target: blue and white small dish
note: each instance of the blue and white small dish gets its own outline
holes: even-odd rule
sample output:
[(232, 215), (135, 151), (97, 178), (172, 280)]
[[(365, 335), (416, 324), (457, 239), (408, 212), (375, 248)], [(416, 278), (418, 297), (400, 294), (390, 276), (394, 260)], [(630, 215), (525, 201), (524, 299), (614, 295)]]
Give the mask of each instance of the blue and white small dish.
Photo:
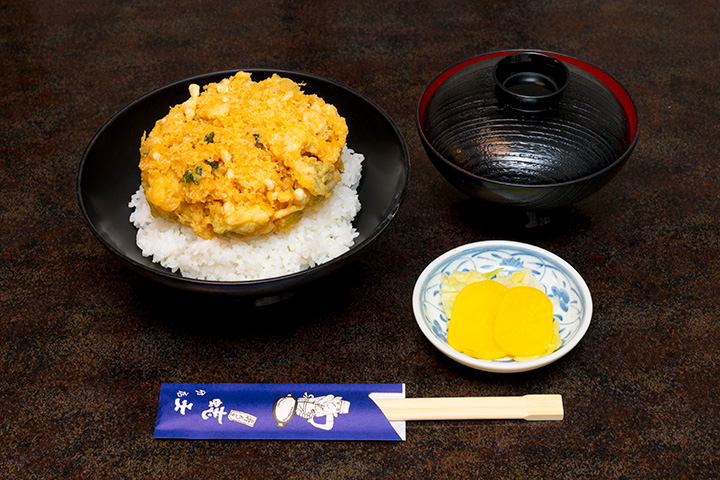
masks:
[[(553, 253), (532, 245), (510, 241), (482, 241), (458, 247), (443, 254), (427, 266), (417, 280), (413, 294), (413, 308), (417, 323), (430, 342), (444, 354), (464, 365), (487, 372), (510, 373), (528, 371), (547, 365), (561, 358), (577, 345), (589, 328), (593, 307), (590, 291), (579, 273), (568, 263)], [(481, 272), (488, 272), (502, 267), (504, 272), (513, 273), (523, 268), (528, 268), (543, 287), (552, 302), (554, 321), (559, 324), (562, 346), (551, 354), (532, 360), (520, 362), (510, 358), (505, 358), (491, 361), (476, 359), (454, 350), (447, 342), (448, 320), (443, 309), (440, 292), (441, 278), (443, 274), (459, 271), (475, 270)]]

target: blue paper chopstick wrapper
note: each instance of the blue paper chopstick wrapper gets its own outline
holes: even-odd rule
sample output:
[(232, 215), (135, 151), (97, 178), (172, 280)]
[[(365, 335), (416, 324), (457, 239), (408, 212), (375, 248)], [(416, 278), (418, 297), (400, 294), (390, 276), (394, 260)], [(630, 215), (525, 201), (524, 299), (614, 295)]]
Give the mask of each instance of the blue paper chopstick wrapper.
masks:
[(289, 440), (369, 440), (402, 441), (406, 439), (404, 422), (390, 422), (372, 398), (405, 398), (405, 384), (216, 384), (162, 383), (161, 387), (158, 412), (154, 434), (155, 438), (194, 439), (266, 439)]

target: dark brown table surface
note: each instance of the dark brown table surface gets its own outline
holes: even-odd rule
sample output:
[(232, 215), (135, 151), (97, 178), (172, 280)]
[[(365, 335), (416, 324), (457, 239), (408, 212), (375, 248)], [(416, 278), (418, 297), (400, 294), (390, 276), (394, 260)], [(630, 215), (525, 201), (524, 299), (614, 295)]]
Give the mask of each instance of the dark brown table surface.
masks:
[[(0, 106), (2, 110), (0, 188), (0, 460), (6, 478), (711, 478), (720, 471), (719, 328), (720, 152), (720, 14), (714, 1), (583, 0), (400, 2), (367, 1), (247, 2), (138, 1), (16, 2), (0, 2)], [(408, 145), (413, 170), (406, 199), (391, 226), (367, 252), (329, 281), (320, 282), (306, 295), (269, 308), (252, 308), (224, 299), (188, 297), (155, 284), (128, 269), (96, 240), (85, 225), (76, 202), (75, 177), (82, 153), (96, 131), (121, 107), (157, 87), (200, 73), (253, 66), (310, 72), (346, 84), (371, 98), (396, 121)], [(515, 229), (456, 190), (434, 170), (423, 150), (415, 128), (415, 105), (424, 86), (445, 67), (478, 53), (511, 48), (545, 49), (581, 58), (612, 73), (633, 95), (641, 116), (641, 137), (627, 167), (604, 189), (575, 205), (544, 229)], [(592, 293), (595, 307), (590, 330), (575, 350), (553, 365), (528, 373), (503, 376), (465, 368), (440, 354), (417, 329), (410, 297), (419, 272), (435, 257), (458, 245), (486, 239), (516, 240), (540, 246), (564, 258), (583, 275)], [(409, 422), (406, 442), (170, 441), (153, 439), (160, 382), (406, 383), (407, 397), (563, 394), (566, 416), (562, 422), (486, 421)]]

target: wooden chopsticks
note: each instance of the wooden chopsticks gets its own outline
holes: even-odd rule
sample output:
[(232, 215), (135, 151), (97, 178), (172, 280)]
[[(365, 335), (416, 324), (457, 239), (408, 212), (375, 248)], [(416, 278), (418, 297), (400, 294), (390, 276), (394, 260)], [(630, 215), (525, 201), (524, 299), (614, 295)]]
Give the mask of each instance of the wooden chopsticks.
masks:
[(522, 396), (423, 398), (379, 398), (373, 399), (390, 421), (437, 420), (503, 419), (522, 419), (530, 421), (553, 420), (562, 420), (564, 415), (562, 399), (562, 395), (552, 394), (534, 394)]

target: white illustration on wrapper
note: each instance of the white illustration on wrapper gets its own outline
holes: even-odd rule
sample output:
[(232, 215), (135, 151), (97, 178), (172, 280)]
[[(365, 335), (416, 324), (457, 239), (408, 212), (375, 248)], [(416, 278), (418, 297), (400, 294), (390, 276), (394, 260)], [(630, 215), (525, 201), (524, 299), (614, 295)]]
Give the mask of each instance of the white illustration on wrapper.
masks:
[(257, 417), (248, 413), (243, 412), (236, 410), (231, 410), (228, 416), (228, 420), (245, 425), (250, 427), (254, 427)]
[[(334, 425), (334, 419), (341, 414), (346, 414), (349, 412), (350, 402), (342, 399), (331, 394), (318, 397), (305, 393), (303, 397), (297, 398), (289, 394), (276, 400), (273, 409), (273, 414), (277, 427), (284, 428), (290, 420), (296, 416), (306, 419), (310, 425), (316, 428), (324, 430), (331, 430)], [(324, 423), (321, 423), (315, 419), (324, 419)]]
[(219, 424), (222, 424), (222, 417), (228, 414), (225, 412), (225, 408), (222, 404), (222, 401), (219, 399), (214, 399), (209, 402), (209, 408), (203, 411), (201, 415), (202, 419), (205, 420), (212, 418), (217, 419)]

